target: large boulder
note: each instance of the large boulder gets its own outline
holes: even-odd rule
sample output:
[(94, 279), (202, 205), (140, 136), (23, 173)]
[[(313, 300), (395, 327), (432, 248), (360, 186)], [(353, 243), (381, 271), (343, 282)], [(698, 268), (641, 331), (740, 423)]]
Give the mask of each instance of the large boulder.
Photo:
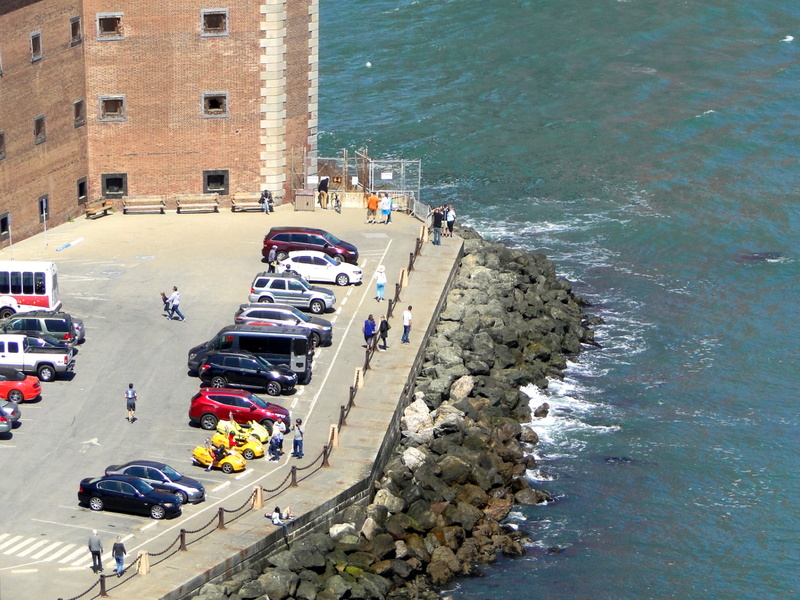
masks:
[(405, 501), (400, 497), (394, 495), (385, 489), (382, 489), (377, 492), (373, 501), (373, 504), (381, 505), (385, 507), (390, 514), (394, 514), (402, 512), (405, 508)]
[(405, 408), (401, 422), (401, 429), (405, 431), (416, 432), (433, 426), (433, 420), (430, 414), (430, 410), (428, 406), (422, 398), (418, 397)]
[(265, 594), (269, 597), (269, 600), (283, 600), (288, 597), (294, 597), (300, 580), (297, 574), (291, 571), (279, 569), (275, 569), (268, 573), (261, 575), (258, 580)]

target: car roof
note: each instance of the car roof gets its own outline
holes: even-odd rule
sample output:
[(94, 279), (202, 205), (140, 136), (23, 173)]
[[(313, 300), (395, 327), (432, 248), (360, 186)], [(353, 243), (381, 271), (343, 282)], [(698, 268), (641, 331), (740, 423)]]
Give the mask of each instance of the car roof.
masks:
[(267, 235), (267, 238), (274, 233), (292, 232), (303, 233), (307, 233), (328, 234), (327, 231), (322, 229), (298, 226), (277, 226), (271, 228)]
[(294, 313), (296, 309), (289, 305), (277, 303), (247, 303), (239, 305), (239, 310), (243, 311), (255, 309), (283, 310)]
[(132, 465), (146, 466), (155, 468), (162, 469), (167, 466), (166, 463), (156, 461), (144, 460), (135, 460), (119, 465), (112, 465), (116, 470), (120, 470)]
[(256, 275), (256, 278), (262, 277), (266, 277), (276, 279), (294, 279), (296, 280), (303, 279), (300, 275), (293, 273), (276, 273), (265, 271)]
[(233, 324), (225, 327), (220, 330), (217, 335), (225, 333), (241, 332), (258, 333), (262, 333), (268, 335), (300, 335), (304, 337), (310, 336), (310, 332), (305, 328), (286, 325), (267, 325), (245, 324)]
[(132, 476), (119, 474), (110, 474), (108, 475), (102, 475), (92, 479), (97, 480), (114, 480), (127, 482), (131, 483), (135, 482), (139, 482), (142, 480), (140, 478)]
[(67, 313), (59, 311), (56, 312), (52, 311), (38, 310), (33, 311), (29, 311), (21, 313), (17, 313), (12, 316), (27, 317), (37, 317), (58, 318), (62, 318), (66, 319), (71, 318), (71, 315)]
[(232, 388), (222, 387), (218, 388), (212, 387), (202, 387), (199, 389), (199, 393), (208, 394), (222, 393), (222, 394), (242, 396), (248, 397), (252, 394), (250, 391), (236, 388)]
[(19, 370), (9, 367), (0, 367), (0, 374), (7, 376), (11, 376), (21, 372)]
[(320, 251), (312, 250), (298, 250), (296, 251), (291, 251), (288, 253), (289, 257), (302, 256), (309, 256), (322, 258), (326, 259), (331, 260), (329, 256), (325, 253)]

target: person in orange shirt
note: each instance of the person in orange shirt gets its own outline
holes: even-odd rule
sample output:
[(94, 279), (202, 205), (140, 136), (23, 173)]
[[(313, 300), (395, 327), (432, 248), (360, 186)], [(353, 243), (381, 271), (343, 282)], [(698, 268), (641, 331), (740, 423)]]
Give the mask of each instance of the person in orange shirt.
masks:
[(373, 190), (367, 199), (367, 223), (377, 223), (377, 211), (379, 203), (379, 199)]

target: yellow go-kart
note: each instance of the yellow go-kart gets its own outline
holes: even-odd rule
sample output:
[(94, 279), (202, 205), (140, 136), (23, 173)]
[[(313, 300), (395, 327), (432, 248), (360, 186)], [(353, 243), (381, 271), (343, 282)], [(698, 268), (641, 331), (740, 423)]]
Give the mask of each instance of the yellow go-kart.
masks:
[(267, 444), (269, 442), (271, 435), (268, 429), (256, 421), (252, 420), (247, 425), (242, 425), (231, 419), (229, 420), (219, 420), (216, 428), (219, 433), (226, 434), (233, 432), (236, 437), (246, 438), (247, 436), (251, 436), (263, 444)]
[(247, 460), (251, 460), (265, 456), (265, 450), (263, 445), (255, 439), (249, 436), (245, 437), (236, 437), (234, 434), (233, 447), (229, 443), (229, 435), (217, 433), (210, 439), (213, 446), (222, 446), (227, 449), (240, 454)]
[(193, 463), (206, 468), (210, 465), (214, 468), (218, 468), (228, 474), (246, 469), (246, 460), (241, 454), (226, 450), (224, 456), (218, 459), (216, 457), (214, 448), (205, 445), (196, 447), (193, 452), (192, 457)]

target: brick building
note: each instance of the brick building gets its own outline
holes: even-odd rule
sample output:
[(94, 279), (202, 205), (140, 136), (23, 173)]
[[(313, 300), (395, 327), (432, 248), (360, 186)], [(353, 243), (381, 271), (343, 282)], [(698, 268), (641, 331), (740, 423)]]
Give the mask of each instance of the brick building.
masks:
[(303, 168), (316, 153), (318, 33), (318, 0), (183, 0), (174, 3), (157, 0), (5, 0), (0, 3), (0, 246), (42, 231), (44, 219), (51, 227), (83, 213), (82, 203), (103, 197), (117, 199), (125, 195), (161, 195), (217, 192), (224, 195), (270, 189), (278, 199), (304, 178)]

